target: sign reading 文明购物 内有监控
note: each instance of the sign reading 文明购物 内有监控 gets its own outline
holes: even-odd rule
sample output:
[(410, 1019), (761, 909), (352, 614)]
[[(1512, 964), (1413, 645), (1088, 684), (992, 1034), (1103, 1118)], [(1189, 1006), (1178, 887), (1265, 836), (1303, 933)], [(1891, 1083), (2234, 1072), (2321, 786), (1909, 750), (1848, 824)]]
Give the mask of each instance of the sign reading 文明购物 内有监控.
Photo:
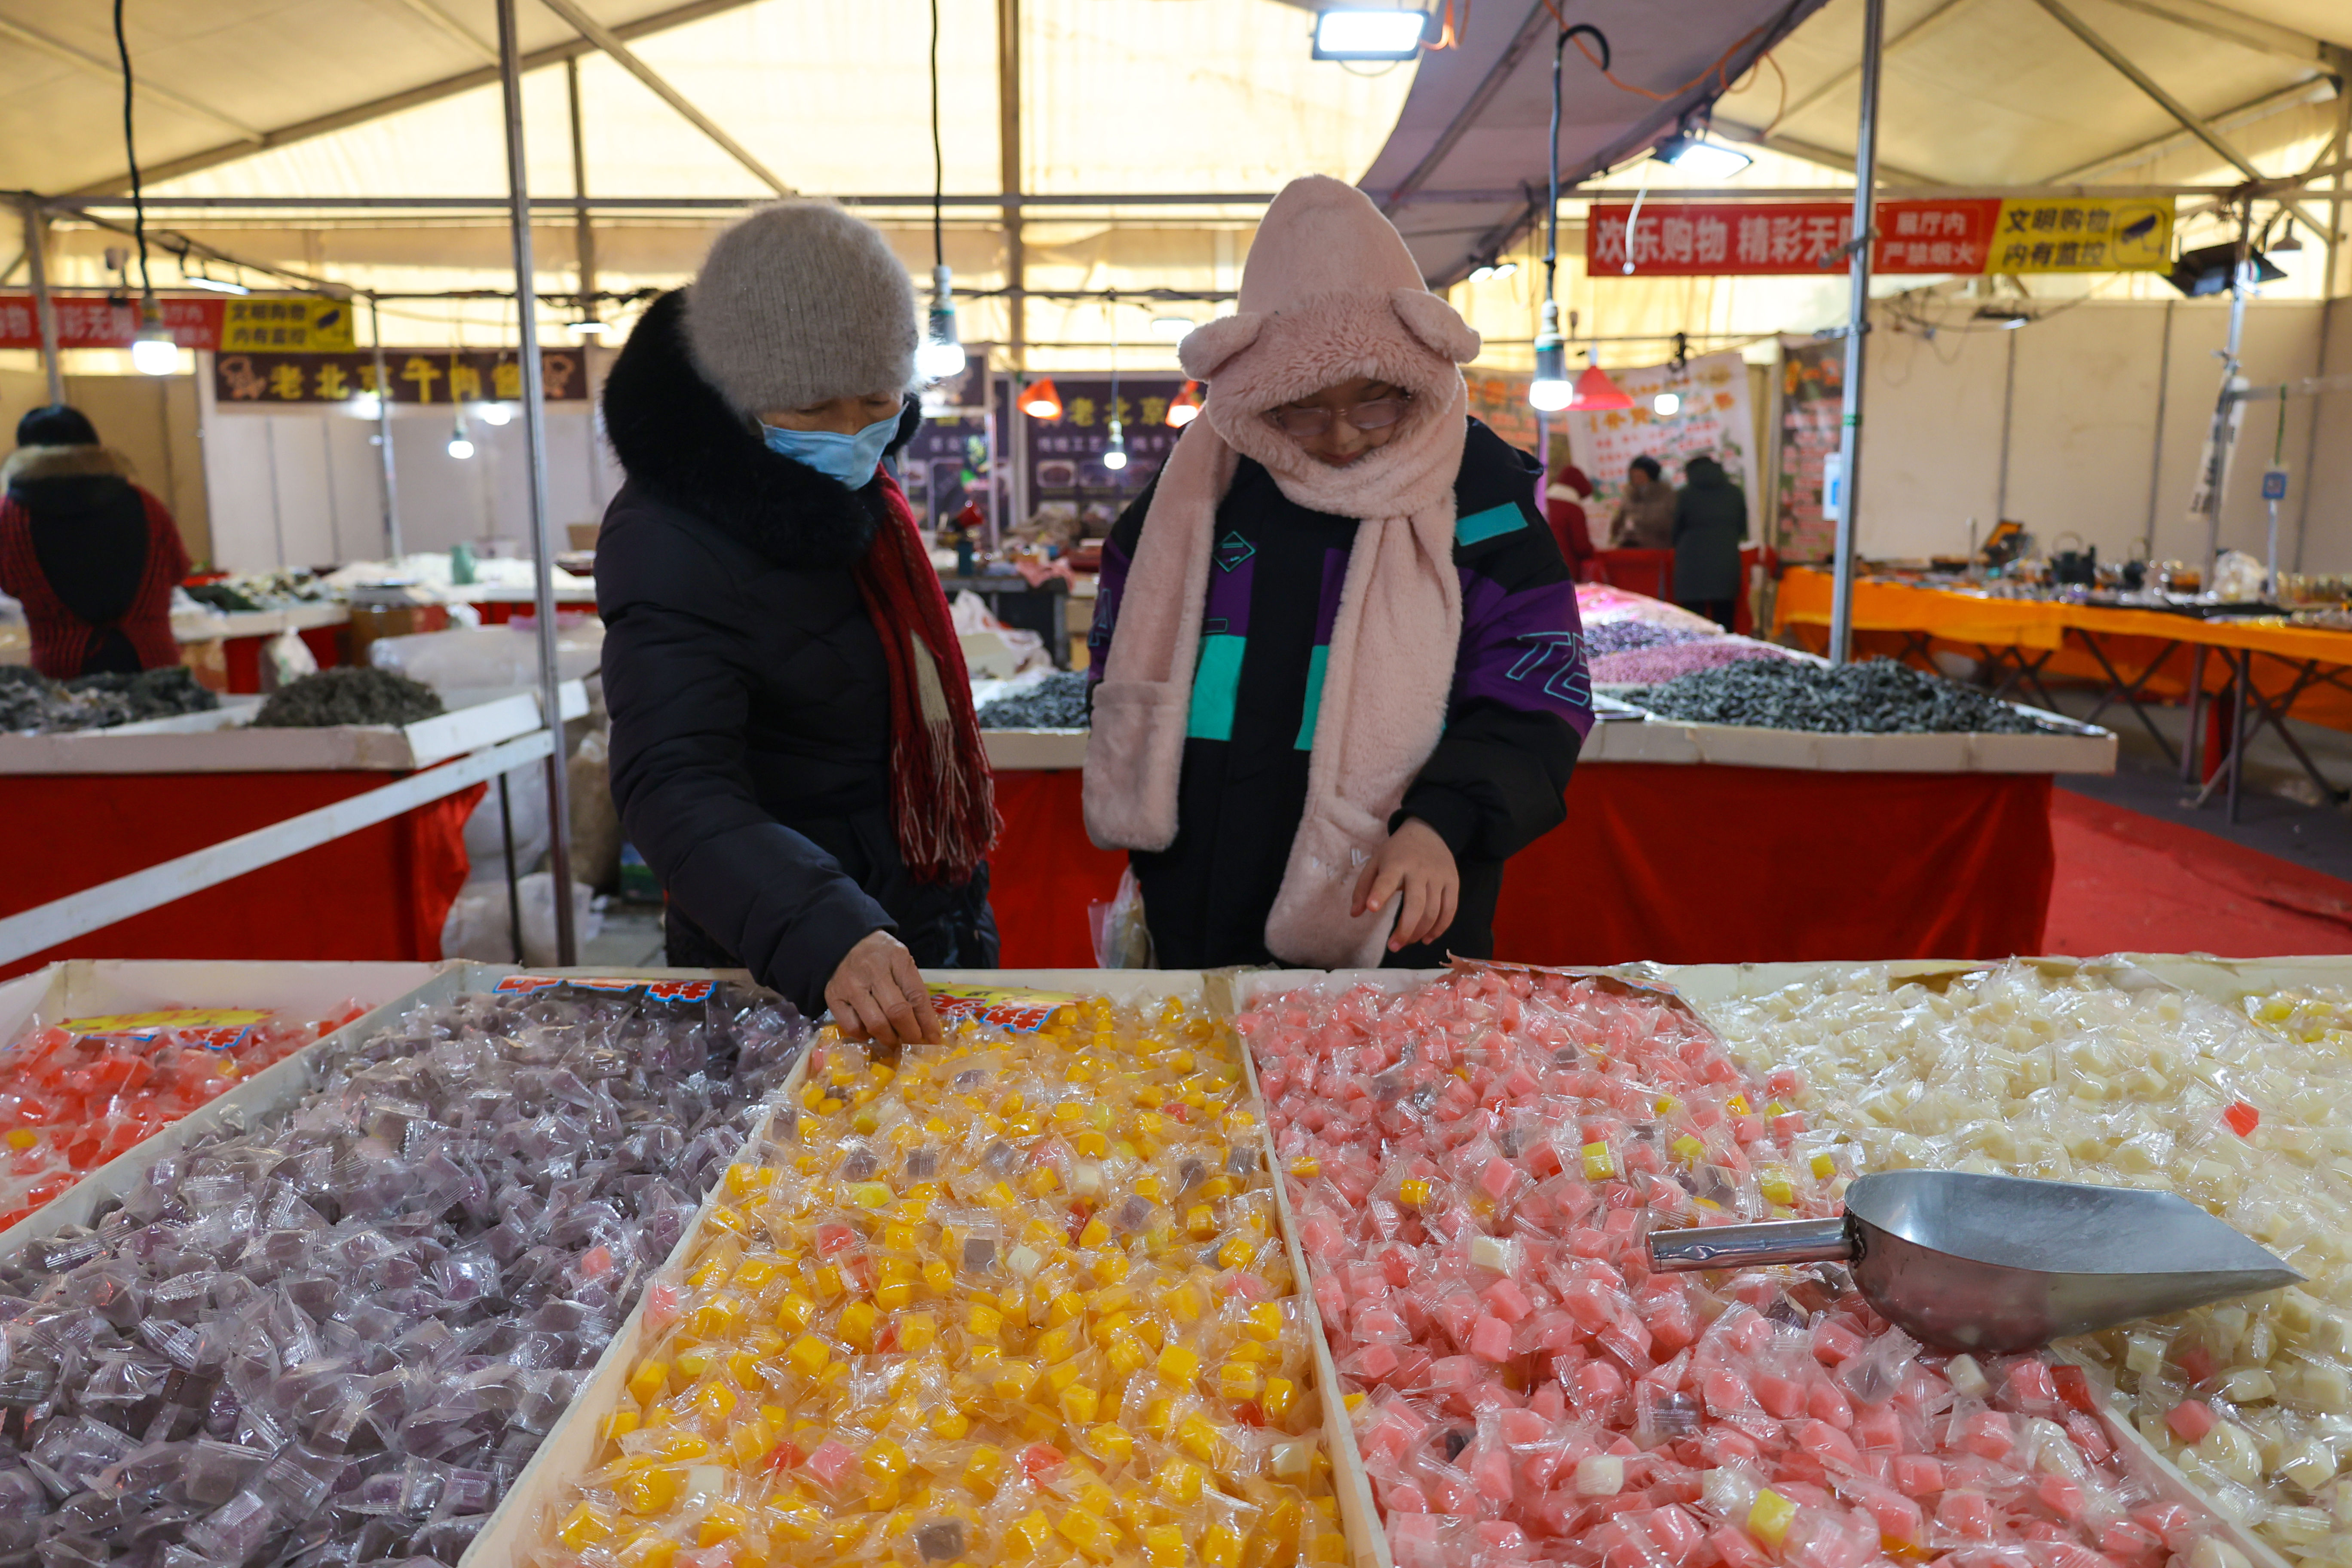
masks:
[[(1874, 272), (1913, 274), (1979, 274), (2159, 270), (2170, 266), (2173, 198), (2117, 198), (2053, 195), (2044, 198), (1888, 199), (1876, 205), (1871, 261)], [(1845, 203), (1644, 203), (1636, 216), (1631, 204), (1596, 203), (1587, 216), (1587, 269), (1591, 277), (1810, 274), (1843, 265), (1852, 231), (1852, 208)]]

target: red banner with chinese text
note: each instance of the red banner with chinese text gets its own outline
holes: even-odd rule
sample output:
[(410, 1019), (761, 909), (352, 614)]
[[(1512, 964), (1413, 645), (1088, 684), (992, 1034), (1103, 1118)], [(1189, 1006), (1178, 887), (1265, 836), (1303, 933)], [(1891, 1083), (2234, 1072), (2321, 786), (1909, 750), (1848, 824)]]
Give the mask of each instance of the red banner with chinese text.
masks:
[[(1808, 274), (1840, 266), (1851, 233), (1852, 205), (1835, 202), (1791, 204), (1643, 204), (1632, 238), (1633, 275)], [(1880, 202), (1873, 267), (1877, 272), (1975, 273), (1982, 270), (2002, 204), (1996, 199)], [(1623, 276), (1629, 224), (1634, 221), (1631, 205), (1594, 204), (1587, 219), (1588, 271), (1594, 277)]]
[[(52, 296), (61, 349), (128, 349), (140, 325), (141, 309), (135, 301), (104, 297)], [(220, 299), (169, 299), (157, 301), (163, 320), (181, 349), (211, 350), (220, 347), (226, 300)], [(0, 349), (39, 349), (41, 342), (35, 300), (31, 295), (0, 295)]]

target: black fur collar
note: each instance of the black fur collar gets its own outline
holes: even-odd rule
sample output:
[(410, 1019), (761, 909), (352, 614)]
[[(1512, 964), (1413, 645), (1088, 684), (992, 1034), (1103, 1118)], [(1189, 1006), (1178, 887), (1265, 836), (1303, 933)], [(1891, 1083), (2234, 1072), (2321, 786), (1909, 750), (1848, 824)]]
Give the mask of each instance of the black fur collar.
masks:
[[(871, 542), (883, 514), (878, 480), (857, 493), (805, 465), (772, 451), (695, 368), (684, 337), (684, 290), (675, 290), (654, 301), (612, 366), (604, 392), (603, 408), (607, 437), (630, 481), (790, 568), (833, 568), (856, 564)], [(902, 447), (920, 423), (920, 406), (910, 398), (890, 450)]]

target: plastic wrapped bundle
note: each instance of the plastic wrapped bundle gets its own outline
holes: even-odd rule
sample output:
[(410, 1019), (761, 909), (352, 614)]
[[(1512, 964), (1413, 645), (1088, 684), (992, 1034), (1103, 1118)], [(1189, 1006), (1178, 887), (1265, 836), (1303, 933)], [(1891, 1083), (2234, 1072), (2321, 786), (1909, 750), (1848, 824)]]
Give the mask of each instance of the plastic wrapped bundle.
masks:
[(551, 1426), (748, 1130), (751, 1103), (785, 1073), (803, 1030), (780, 1005), (725, 994), (698, 1005), (616, 998), (467, 996), (349, 1047), (335, 1047), (321, 1086), (289, 1111), (166, 1156), (95, 1228), (65, 1231), (1, 1264), (0, 1547), (12, 1560), (59, 1563), (345, 1565), (394, 1559), (453, 1565)]
[(1345, 1561), (1309, 1369), (1313, 1330), (1293, 1293), (1257, 1121), (1244, 1108), (1245, 1077), (1223, 1029), (1175, 1004), (1144, 1014), (1089, 1002), (1059, 1010), (1034, 1034), (960, 1025), (946, 1047), (909, 1050), (894, 1071), (834, 1042), (811, 1057), (811, 1076), (761, 1157), (732, 1167), (681, 1279), (656, 1285), (646, 1321), (660, 1335), (633, 1368), (595, 1468), (568, 1485), (549, 1524), (564, 1561), (608, 1568), (644, 1564), (1121, 1563), (1266, 1568)]
[(0, 1226), (11, 1226), (71, 1187), (79, 1174), (101, 1165), (237, 1084), (362, 1014), (366, 1007), (353, 1001), (329, 1016), (306, 1024), (265, 1017), (247, 1023), (141, 1026), (133, 1020), (119, 1021), (123, 1026), (82, 1031), (59, 1026), (37, 1030), (0, 1058)]
[(1809, 1106), (1868, 1169), (1929, 1167), (2174, 1190), (2259, 1240), (2310, 1279), (2307, 1284), (2089, 1336), (2078, 1347), (2113, 1375), (2139, 1429), (2228, 1509), (2288, 1557), (2315, 1564), (2352, 1562), (2352, 1482), (2339, 1478), (2352, 1442), (2352, 1242), (2343, 1218), (2352, 1208), (2352, 1110), (2340, 1088), (2352, 1063), (2352, 1033), (2310, 1026), (2312, 998), (2279, 1008), (2258, 998), (2252, 1011), (2307, 1019), (2292, 1041), (2218, 1003), (2165, 988), (2140, 971), (2114, 968), (2063, 974), (2017, 963), (1937, 984), (1895, 983), (1883, 966), (1847, 972), (1712, 1010), (1730, 1044), (1754, 1064), (1800, 1071), (1814, 1084)]
[(1691, 629), (1669, 626), (1634, 619), (1604, 622), (1586, 627), (1584, 637), (1588, 655), (1592, 658), (1628, 653), (1637, 649), (1680, 645), (1703, 640), (1708, 634)]
[(1651, 1273), (1643, 1240), (1650, 1230), (1836, 1213), (1847, 1173), (1790, 1103), (1803, 1087), (1797, 1073), (1746, 1074), (1699, 1021), (1667, 997), (1557, 976), (1483, 969), (1392, 994), (1367, 987), (1278, 998), (1238, 1021), (1258, 1061), (1318, 1303), (1398, 1568), (1494, 1568), (1534, 1561), (1625, 1568), (1857, 1568), (1885, 1560), (2159, 1568), (2170, 1554), (2219, 1566), (2235, 1557), (2203, 1514), (2158, 1497), (2126, 1475), (2082, 1371), (2034, 1357), (1932, 1353), (1877, 1316), (1834, 1265), (1707, 1275)]

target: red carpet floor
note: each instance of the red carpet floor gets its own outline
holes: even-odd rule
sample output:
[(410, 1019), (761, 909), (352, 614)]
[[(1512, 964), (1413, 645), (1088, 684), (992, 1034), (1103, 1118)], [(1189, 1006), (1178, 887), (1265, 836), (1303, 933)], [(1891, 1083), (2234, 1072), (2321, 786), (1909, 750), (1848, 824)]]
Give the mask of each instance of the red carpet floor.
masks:
[(2202, 952), (2226, 957), (2352, 953), (2352, 884), (2207, 834), (2059, 789), (2053, 792), (2052, 822), (2057, 867), (2042, 949), (2049, 953), (2084, 955), (2123, 951), (2162, 952)]

